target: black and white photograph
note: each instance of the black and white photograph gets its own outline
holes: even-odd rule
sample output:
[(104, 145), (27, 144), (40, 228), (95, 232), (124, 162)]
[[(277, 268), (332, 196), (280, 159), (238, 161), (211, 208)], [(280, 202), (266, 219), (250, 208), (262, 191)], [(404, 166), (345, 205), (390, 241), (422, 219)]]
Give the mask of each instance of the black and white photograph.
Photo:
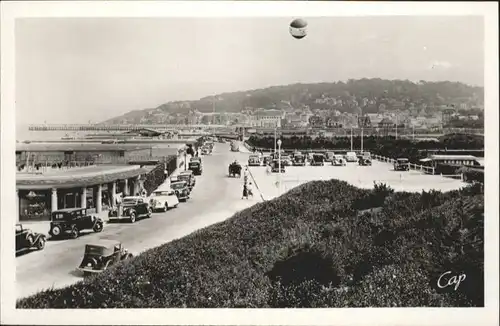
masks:
[(498, 3), (445, 3), (337, 2), (143, 2), (139, 1), (23, 3), (2, 3), (2, 43), (1, 278), (2, 324), (151, 324), (314, 325), (390, 323), (404, 325), (498, 325), (498, 225)]

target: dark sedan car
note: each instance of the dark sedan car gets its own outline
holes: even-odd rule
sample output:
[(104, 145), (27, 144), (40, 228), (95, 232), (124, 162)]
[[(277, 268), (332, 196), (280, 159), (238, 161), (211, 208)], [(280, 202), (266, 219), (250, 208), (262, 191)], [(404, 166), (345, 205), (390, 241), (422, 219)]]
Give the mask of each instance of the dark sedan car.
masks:
[(77, 269), (83, 272), (85, 277), (95, 273), (99, 273), (105, 270), (111, 266), (123, 260), (131, 259), (134, 256), (126, 250), (119, 241), (111, 240), (99, 240), (94, 242), (86, 244), (84, 255), (82, 261)]
[(46, 236), (43, 234), (34, 232), (29, 229), (24, 228), (22, 224), (16, 224), (16, 253), (23, 251), (32, 250), (32, 249), (43, 250), (45, 245), (46, 240)]

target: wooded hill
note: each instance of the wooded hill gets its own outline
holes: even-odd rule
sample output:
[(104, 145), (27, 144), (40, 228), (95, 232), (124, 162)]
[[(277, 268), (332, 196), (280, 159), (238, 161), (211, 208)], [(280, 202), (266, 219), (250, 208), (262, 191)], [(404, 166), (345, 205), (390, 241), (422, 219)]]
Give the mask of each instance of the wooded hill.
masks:
[[(105, 121), (107, 123), (115, 123), (125, 119), (135, 121), (152, 113), (185, 113), (195, 109), (201, 112), (213, 112), (213, 100), (217, 98), (215, 108), (217, 112), (239, 112), (246, 107), (259, 108), (283, 108), (289, 106), (300, 109), (303, 105), (308, 105), (312, 109), (336, 109), (342, 112), (349, 112), (361, 106), (364, 113), (377, 112), (380, 103), (384, 103), (387, 110), (391, 110), (391, 103), (395, 101), (404, 102), (406, 106), (412, 103), (416, 105), (425, 104), (429, 107), (467, 102), (473, 105), (483, 103), (484, 93), (484, 88), (471, 86), (458, 82), (428, 82), (422, 81), (415, 83), (408, 80), (400, 80), (366, 79), (350, 80), (343, 82), (304, 84), (299, 83), (295, 84), (243, 91), (218, 94), (191, 101), (176, 101), (163, 104), (156, 108), (132, 111), (121, 116)], [(342, 100), (343, 104), (316, 103), (316, 100), (321, 98), (336, 98)], [(361, 103), (363, 98), (377, 101), (365, 107)]]

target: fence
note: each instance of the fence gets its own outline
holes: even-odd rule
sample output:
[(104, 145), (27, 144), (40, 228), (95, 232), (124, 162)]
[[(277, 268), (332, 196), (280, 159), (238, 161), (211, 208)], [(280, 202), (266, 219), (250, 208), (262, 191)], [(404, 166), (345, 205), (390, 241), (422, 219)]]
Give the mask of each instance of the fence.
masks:
[[(434, 175), (435, 173), (435, 169), (436, 168), (412, 163), (408, 163), (411, 170), (421, 171), (422, 172), (426, 174), (430, 174)], [(373, 154), (370, 156), (374, 159), (379, 161), (388, 163), (393, 164), (396, 162), (396, 159), (389, 158), (378, 155)]]

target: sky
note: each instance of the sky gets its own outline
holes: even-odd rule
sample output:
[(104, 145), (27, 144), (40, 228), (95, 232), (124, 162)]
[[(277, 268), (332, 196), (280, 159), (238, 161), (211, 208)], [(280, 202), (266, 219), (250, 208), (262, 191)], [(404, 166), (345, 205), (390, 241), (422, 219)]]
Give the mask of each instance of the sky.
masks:
[(482, 17), (338, 17), (306, 18), (308, 35), (300, 40), (292, 38), (287, 27), (294, 18), (33, 18), (17, 19), (16, 24), (16, 125), (34, 123), (76, 123), (99, 122), (135, 110), (154, 108), (169, 101), (182, 100), (195, 100), (212, 94), (302, 82), (331, 82), (353, 78), (380, 78), (436, 81), (449, 80), (482, 86), (484, 73), (483, 22)]

